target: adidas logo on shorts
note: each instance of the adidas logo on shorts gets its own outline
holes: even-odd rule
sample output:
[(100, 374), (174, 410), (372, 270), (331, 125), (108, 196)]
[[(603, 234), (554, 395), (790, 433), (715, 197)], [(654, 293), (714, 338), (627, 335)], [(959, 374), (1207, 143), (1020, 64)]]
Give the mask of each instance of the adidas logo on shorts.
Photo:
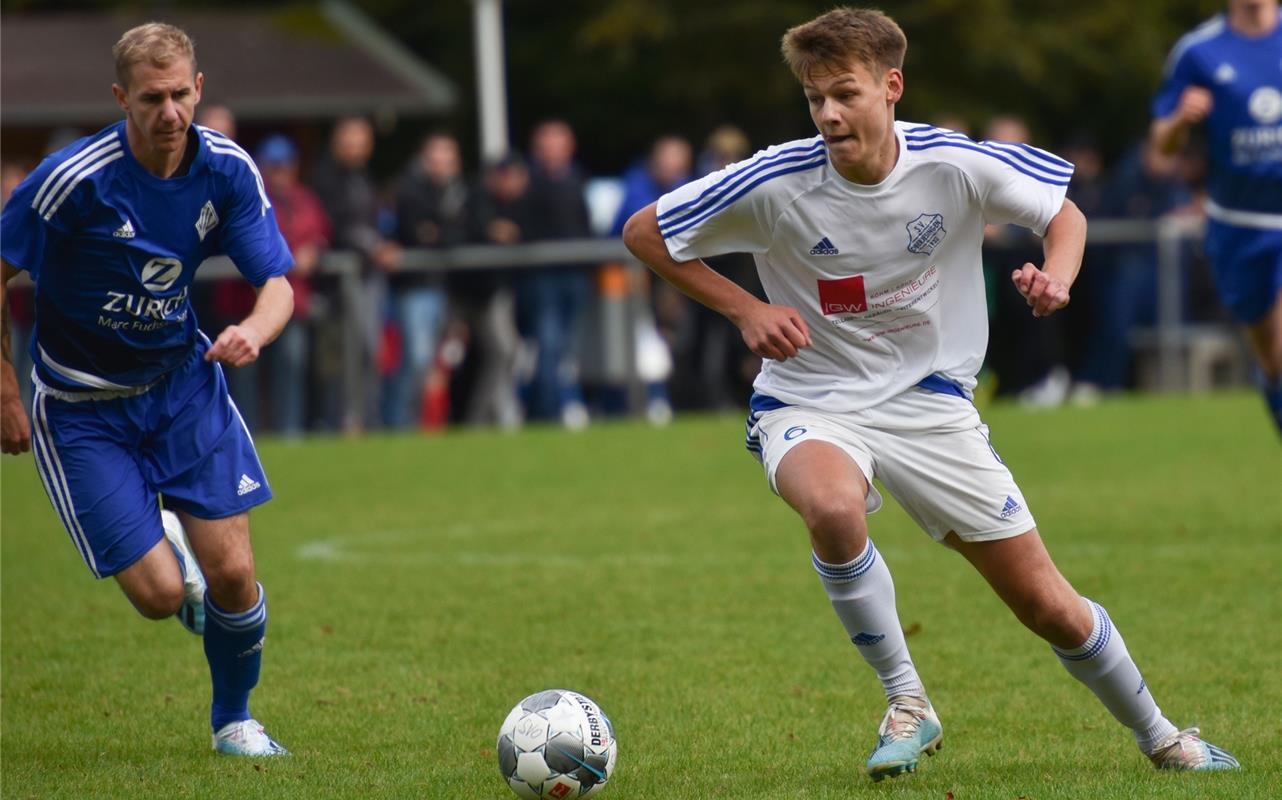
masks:
[(247, 475), (243, 474), (238, 486), (238, 496), (242, 496), (258, 489), (261, 488), (260, 482), (254, 480)]
[(1005, 504), (1000, 514), (1001, 518), (1006, 519), (1018, 513), (1022, 510), (1022, 506), (1009, 495), (1006, 499)]

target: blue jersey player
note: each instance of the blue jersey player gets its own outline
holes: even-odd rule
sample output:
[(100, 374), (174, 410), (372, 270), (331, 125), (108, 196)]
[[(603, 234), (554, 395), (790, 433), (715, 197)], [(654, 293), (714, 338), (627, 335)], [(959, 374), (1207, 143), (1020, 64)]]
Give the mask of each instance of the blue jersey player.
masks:
[(1260, 367), (1266, 398), (1278, 429), (1282, 433), (1282, 34), (1278, 0), (1229, 0), (1226, 14), (1217, 15), (1180, 39), (1169, 57), (1162, 85), (1154, 101), (1151, 140), (1161, 150), (1171, 152), (1183, 144), (1191, 127), (1204, 123), (1209, 155), (1206, 248), (1223, 301), (1244, 327)]
[[(242, 149), (224, 136), (190, 123), (203, 86), (191, 39), (177, 27), (151, 22), (126, 32), (114, 48), (117, 81), (112, 90), (126, 118), (51, 155), (15, 190), (0, 219), (4, 283), (25, 270), (36, 285), (36, 321), (31, 343), (35, 391), (29, 420), (18, 397), (6, 326), (2, 369), (3, 450), (13, 454), (31, 449), (45, 489), (75, 548), (95, 578), (113, 576), (142, 616), (157, 619), (178, 615), (185, 627), (202, 636), (212, 681), (212, 740), (218, 752), (258, 757), (286, 753), (249, 714), (248, 697), (258, 680), (267, 613), (250, 546), (248, 510), (272, 496), (248, 431), (229, 396), (223, 368), (247, 365), (280, 332), (292, 312), (293, 295), (284, 275), (293, 265), (257, 169)], [(259, 292), (255, 307), (245, 320), (224, 330), (212, 342), (198, 330), (188, 295), (194, 272), (204, 259), (226, 253)]]

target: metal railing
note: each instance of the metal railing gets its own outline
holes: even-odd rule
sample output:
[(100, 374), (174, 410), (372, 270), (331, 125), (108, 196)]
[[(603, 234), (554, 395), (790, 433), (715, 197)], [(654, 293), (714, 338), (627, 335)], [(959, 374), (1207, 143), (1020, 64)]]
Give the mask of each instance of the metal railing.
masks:
[[(1167, 392), (1183, 388), (1186, 383), (1183, 365), (1185, 345), (1191, 330), (1183, 316), (1182, 245), (1201, 238), (1206, 223), (1197, 217), (1166, 217), (1155, 220), (1101, 219), (1090, 221), (1087, 245), (1156, 244), (1158, 264), (1157, 307), (1155, 332), (1159, 388)], [(442, 272), (493, 269), (536, 269), (549, 266), (623, 264), (635, 274), (644, 270), (619, 239), (602, 238), (541, 242), (516, 245), (470, 245), (438, 250), (406, 250), (397, 272)], [(347, 331), (362, 331), (364, 307), (360, 299), (363, 266), (361, 256), (351, 251), (331, 251), (322, 256), (317, 273), (336, 281), (340, 303), (340, 315)], [(353, 333), (344, 337), (342, 380), (345, 416), (359, 420), (363, 369), (360, 337)], [(208, 259), (197, 272), (196, 280), (206, 281), (240, 276), (235, 267), (225, 256)], [(613, 371), (631, 374), (636, 347), (617, 348), (627, 363), (613, 366)], [(628, 304), (629, 322), (638, 311), (634, 304), (643, 300), (633, 291)], [(625, 327), (630, 337), (635, 329), (630, 323)]]

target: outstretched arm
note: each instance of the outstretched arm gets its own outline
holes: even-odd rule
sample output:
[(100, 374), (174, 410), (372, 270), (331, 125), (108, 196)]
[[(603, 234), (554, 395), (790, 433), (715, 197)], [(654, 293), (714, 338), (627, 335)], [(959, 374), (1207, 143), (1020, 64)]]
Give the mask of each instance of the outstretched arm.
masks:
[(664, 279), (691, 298), (724, 316), (739, 328), (747, 346), (758, 356), (781, 361), (796, 355), (799, 349), (812, 344), (807, 325), (795, 309), (764, 303), (736, 284), (710, 268), (701, 260), (678, 262), (671, 257), (664, 242), (657, 220), (656, 204), (652, 203), (630, 217), (623, 229), (624, 243), (634, 255)]
[(19, 272), (7, 262), (0, 261), (0, 358), (0, 451), (9, 454), (18, 454), (30, 450), (30, 425), (26, 410), (23, 405), (13, 361), (10, 334), (10, 324), (6, 287), (11, 278)]
[(1070, 299), (1069, 291), (1080, 269), (1084, 250), (1087, 227), (1086, 218), (1071, 200), (1065, 199), (1059, 211), (1048, 225), (1043, 241), (1044, 265), (1040, 270), (1030, 262), (1012, 273), (1012, 281), (1031, 307), (1036, 318), (1046, 316), (1066, 306)]
[(261, 350), (278, 336), (288, 322), (293, 312), (293, 291), (284, 275), (269, 278), (257, 291), (258, 295), (254, 308), (249, 316), (239, 324), (228, 326), (219, 336), (205, 355), (206, 362), (216, 360), (231, 367), (241, 367), (258, 359)]

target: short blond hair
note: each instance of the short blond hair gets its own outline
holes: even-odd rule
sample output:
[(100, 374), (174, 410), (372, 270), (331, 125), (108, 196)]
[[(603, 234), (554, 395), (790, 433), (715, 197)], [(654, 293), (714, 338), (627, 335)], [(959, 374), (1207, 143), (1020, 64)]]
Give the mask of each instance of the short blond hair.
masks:
[(196, 71), (195, 43), (184, 30), (172, 25), (158, 22), (150, 22), (135, 27), (125, 32), (113, 48), (117, 82), (121, 87), (127, 88), (133, 65), (145, 62), (157, 67), (165, 67), (183, 57), (191, 63), (193, 75)]
[(804, 82), (816, 67), (828, 70), (845, 67), (853, 60), (858, 60), (879, 76), (892, 68), (901, 70), (907, 47), (906, 36), (896, 22), (880, 10), (869, 8), (839, 7), (809, 21), (789, 29), (783, 37), (781, 47), (783, 58), (797, 78)]

